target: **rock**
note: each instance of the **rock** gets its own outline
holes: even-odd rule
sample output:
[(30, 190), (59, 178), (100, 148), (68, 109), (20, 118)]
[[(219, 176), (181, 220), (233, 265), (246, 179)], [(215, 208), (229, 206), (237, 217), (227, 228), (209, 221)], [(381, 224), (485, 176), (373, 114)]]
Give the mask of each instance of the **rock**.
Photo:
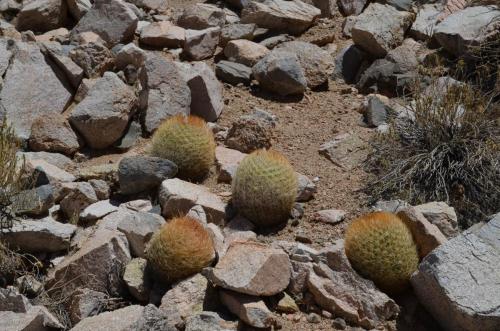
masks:
[(414, 38), (418, 40), (422, 40), (427, 41), (431, 39), (435, 26), (439, 23), (438, 18), (442, 11), (442, 5), (438, 4), (424, 4), (417, 13), (416, 18), (410, 29), (410, 35)]
[(233, 331), (237, 330), (236, 326), (232, 325), (226, 321), (222, 320), (218, 314), (214, 312), (205, 311), (197, 315), (191, 317), (187, 319), (186, 324), (185, 331), (204, 331), (208, 330), (213, 331)]
[(306, 202), (312, 199), (317, 190), (316, 191), (316, 186), (313, 181), (312, 181), (306, 176), (302, 174), (298, 173), (295, 174), (297, 174), (298, 184), (298, 189), (296, 201), (301, 202)]
[(12, 248), (19, 248), (21, 251), (33, 253), (45, 252), (48, 253), (64, 251), (68, 249), (70, 244), (70, 240), (76, 229), (75, 225), (60, 223), (49, 217), (37, 220), (27, 219), (13, 221), (13, 227), (7, 230), (1, 230), (0, 235), (1, 240)]
[(366, 153), (364, 143), (358, 136), (346, 133), (337, 135), (332, 140), (321, 145), (319, 149), (319, 153), (324, 156), (337, 166), (348, 169), (352, 169), (362, 162), (366, 157)]
[(186, 29), (202, 30), (213, 27), (221, 27), (225, 24), (226, 16), (225, 11), (212, 4), (204, 3), (198, 3), (184, 9), (182, 15), (178, 18), (177, 23), (180, 26)]
[(339, 8), (341, 12), (344, 16), (357, 15), (361, 14), (367, 2), (367, 0), (339, 0), (338, 3)]
[(377, 127), (381, 125), (387, 124), (389, 112), (385, 104), (378, 95), (369, 95), (364, 102), (363, 107), (363, 114), (364, 122), (370, 127)]
[(120, 186), (120, 192), (123, 194), (133, 194), (157, 188), (163, 180), (174, 177), (177, 173), (178, 169), (174, 163), (168, 160), (157, 157), (145, 156), (138, 155), (138, 156), (125, 157), (120, 161), (118, 169), (118, 174)]
[(376, 57), (384, 57), (388, 51), (400, 45), (404, 39), (404, 35), (406, 31), (412, 23), (412, 14), (409, 12), (400, 11), (389, 5), (384, 5), (377, 3), (372, 3), (367, 8), (357, 19), (352, 31), (352, 38), (355, 43), (369, 53)]
[(133, 212), (135, 211), (131, 211), (121, 215), (114, 215), (114, 217), (119, 217), (117, 228), (120, 231), (125, 234), (129, 243), (131, 252), (133, 256), (141, 257), (141, 258), (145, 257), (144, 251), (153, 234), (166, 222), (161, 216), (147, 212), (141, 211)]
[(66, 2), (68, 7), (68, 11), (71, 16), (76, 20), (80, 20), (90, 9), (92, 7), (92, 3), (88, 0), (67, 0)]
[(32, 306), (28, 299), (23, 295), (19, 293), (18, 289), (12, 286), (8, 286), (7, 288), (0, 288), (0, 312), (9, 311), (17, 313), (25, 313), (29, 311), (32, 307)]
[(277, 311), (282, 313), (291, 314), (299, 312), (299, 308), (296, 303), (294, 299), (291, 297), (285, 292), (283, 292), (283, 296), (278, 302), (276, 308)]
[(128, 65), (132, 65), (137, 68), (143, 67), (146, 57), (146, 53), (141, 49), (134, 44), (130, 43), (121, 48), (119, 52), (116, 54), (115, 65), (118, 69), (124, 69)]
[(129, 209), (135, 211), (142, 211), (146, 212), (150, 211), (153, 207), (151, 201), (143, 199), (138, 199), (140, 200), (135, 200), (126, 202), (121, 204), (120, 207), (123, 208)]
[(66, 120), (59, 114), (53, 113), (48, 116), (44, 116), (40, 117), (34, 121), (31, 128), (31, 132), (29, 140), (29, 146), (31, 150), (36, 151), (59, 152), (68, 155), (73, 155), (79, 148), (78, 138)]
[(98, 314), (105, 309), (108, 297), (106, 294), (85, 288), (75, 290), (68, 304), (69, 317), (72, 323), (76, 324), (86, 317), (94, 316)]
[(162, 208), (162, 214), (167, 218), (186, 214), (193, 206), (198, 205), (202, 206), (207, 216), (207, 221), (219, 225), (224, 224), (226, 204), (216, 195), (212, 193), (205, 187), (177, 179), (166, 179), (161, 185), (159, 197)]
[(21, 163), (23, 159), (27, 163), (28, 163), (35, 159), (35, 168), (37, 164), (36, 160), (41, 160), (54, 166), (62, 169), (63, 168), (75, 166), (72, 160), (66, 156), (58, 153), (38, 152), (17, 152), (17, 156)]
[(190, 111), (191, 97), (191, 92), (180, 70), (174, 62), (157, 55), (148, 54), (141, 82), (144, 89), (141, 95), (141, 110), (145, 112), (144, 119), (144, 126), (147, 132), (151, 133), (156, 130), (163, 121), (171, 116), (178, 114), (189, 115)]
[(70, 121), (84, 138), (91, 148), (98, 149), (103, 149), (109, 147), (119, 139), (124, 133), (137, 101), (134, 91), (127, 85), (115, 74), (111, 72), (106, 72), (91, 88), (86, 97), (75, 107), (70, 116)]
[(256, 328), (270, 328), (274, 323), (274, 316), (261, 299), (257, 297), (233, 292), (225, 290), (221, 290), (220, 293), (221, 302), (234, 314), (241, 320), (247, 324)]
[(79, 168), (79, 179), (86, 181), (93, 179), (101, 179), (114, 184), (118, 182), (117, 174), (118, 172), (118, 163), (110, 163), (106, 164), (101, 164)]
[(207, 227), (208, 223), (207, 224), (207, 219), (206, 214), (202, 206), (198, 205), (196, 205), (191, 208), (186, 215), (188, 217), (190, 217), (200, 222), (203, 226)]
[(243, 84), (247, 85), (251, 82), (252, 69), (246, 66), (239, 63), (227, 61), (222, 60), (216, 64), (215, 73), (218, 79), (226, 83), (234, 85)]
[(237, 168), (239, 164), (243, 159), (247, 155), (236, 150), (227, 148), (222, 146), (216, 146), (215, 153), (216, 165), (219, 172), (218, 178), (218, 182), (227, 183), (231, 183), (234, 176)]
[(17, 23), (16, 28), (20, 31), (30, 30), (34, 32), (44, 32), (58, 28), (65, 24), (66, 18), (66, 5), (65, 1), (51, 0), (34, 0), (24, 4), (17, 17)]
[(49, 184), (53, 184), (63, 182), (71, 182), (77, 179), (73, 175), (53, 165), (42, 159), (27, 159), (25, 164), (25, 168), (29, 173), (31, 172), (36, 180), (35, 185), (38, 186)]
[(111, 204), (109, 200), (103, 200), (92, 204), (88, 206), (81, 212), (78, 219), (84, 222), (88, 222), (98, 220), (111, 213), (119, 209), (117, 207)]
[(253, 114), (241, 116), (232, 125), (227, 135), (225, 142), (228, 147), (244, 153), (249, 153), (259, 149), (265, 148), (266, 149), (270, 148), (273, 135), (273, 130), (275, 123), (259, 116), (258, 112), (254, 112)]
[(190, 114), (198, 116), (209, 122), (215, 122), (221, 114), (224, 106), (223, 95), (223, 87), (217, 79), (213, 70), (204, 62), (198, 62), (191, 65), (187, 82), (191, 92), (191, 97)]
[(104, 73), (112, 68), (114, 64), (114, 57), (110, 50), (102, 44), (98, 42), (89, 42), (91, 43), (82, 44), (71, 50), (69, 54), (72, 60), (83, 69), (86, 77), (93, 78), (100, 78)]
[(306, 320), (310, 323), (316, 324), (321, 322), (321, 318), (318, 314), (314, 313), (310, 313), (309, 315), (308, 313)]
[(321, 210), (315, 213), (314, 212), (313, 218), (317, 221), (324, 223), (331, 224), (336, 224), (344, 220), (346, 213), (346, 212), (342, 210), (333, 209), (330, 209), (326, 210)]
[(213, 27), (202, 30), (186, 30), (186, 38), (184, 46), (184, 51), (188, 57), (192, 60), (197, 61), (203, 60), (211, 57), (214, 55), (216, 48), (219, 43), (220, 31), (220, 27)]
[(224, 228), (224, 234), (228, 237), (232, 234), (236, 233), (245, 232), (251, 232), (255, 230), (255, 226), (252, 222), (241, 216), (237, 216), (231, 220)]
[(228, 59), (230, 61), (236, 62), (251, 67), (270, 52), (267, 48), (257, 43), (243, 39), (238, 40), (233, 40), (228, 42), (224, 49), (224, 54)]
[(163, 12), (168, 9), (168, 1), (166, 0), (132, 0), (129, 2), (140, 8), (141, 8), (147, 11), (154, 11)]
[(85, 331), (106, 330), (111, 331), (134, 330), (159, 330), (172, 331), (176, 329), (167, 325), (167, 317), (157, 308), (153, 305), (142, 306), (138, 305), (132, 305), (109, 312), (105, 312), (95, 316), (85, 318), (79, 322), (76, 326), (71, 329), (73, 331)]
[(424, 217), (431, 223), (437, 226), (440, 230), (447, 238), (451, 238), (459, 234), (458, 223), (457, 216), (453, 207), (448, 206), (445, 202), (431, 202), (416, 206), (415, 207), (416, 210), (423, 214)]
[(78, 217), (83, 210), (92, 204), (97, 202), (98, 200), (94, 190), (91, 185), (85, 182), (79, 183), (75, 183), (74, 182), (75, 186), (68, 186), (68, 189), (62, 189), (68, 193), (64, 194), (61, 194), (63, 198), (60, 202), (61, 209), (68, 218), (73, 218)]
[(119, 0), (97, 0), (92, 7), (79, 21), (72, 31), (72, 35), (90, 31), (98, 35), (111, 47), (121, 42), (124, 43), (132, 40), (137, 27), (138, 19), (136, 15), (126, 2)]
[[(372, 282), (361, 277), (349, 266), (344, 265), (333, 270), (324, 264), (320, 264), (314, 266), (307, 279), (308, 289), (312, 294), (316, 303), (321, 307), (336, 316), (343, 318), (352, 325), (360, 326), (366, 329), (371, 329), (381, 325), (387, 320), (395, 318), (399, 312), (399, 308), (397, 304), (385, 294), (379, 291)], [(337, 254), (344, 254), (343, 249)]]
[(416, 73), (405, 75), (399, 65), (386, 59), (377, 59), (362, 74), (356, 86), (360, 92), (365, 94), (376, 93), (391, 97), (395, 97), (404, 91), (416, 78)]
[(307, 87), (314, 88), (326, 82), (330, 73), (330, 68), (332, 60), (331, 56), (326, 51), (315, 45), (310, 43), (299, 41), (291, 41), (280, 44), (272, 52), (283, 51), (296, 54), (296, 55), (303, 70), (307, 81)]
[(0, 104), (6, 115), (13, 127), (18, 137), (24, 140), (29, 138), (33, 122), (38, 118), (55, 112), (62, 113), (71, 101), (72, 93), (53, 70), (36, 44), (32, 43), (15, 42), (13, 46), (8, 48), (12, 49), (12, 56), (5, 55), (10, 64), (6, 70), (3, 79), (3, 86), (0, 93)]
[(88, 181), (89, 183), (93, 188), (95, 192), (98, 199), (99, 200), (104, 200), (109, 199), (110, 193), (110, 188), (108, 184), (105, 181), (97, 179), (92, 179)]
[(312, 25), (315, 20), (321, 15), (321, 11), (315, 7), (298, 0), (289, 1), (281, 0), (266, 0), (262, 2), (252, 1), (241, 11), (241, 23), (254, 23), (260, 27), (280, 31), (284, 31), (295, 35), (303, 32)]
[(400, 211), (396, 214), (401, 218), (411, 231), (419, 250), (420, 257), (423, 258), (440, 245), (447, 241), (446, 237), (441, 232), (438, 227), (429, 222), (423, 215), (422, 213), (415, 208), (411, 207)]
[(15, 280), (15, 285), (19, 290), (22, 293), (29, 296), (30, 297), (34, 297), (38, 295), (43, 289), (43, 284), (34, 277), (36, 276), (30, 275), (25, 275), (20, 277)]
[(130, 293), (133, 297), (141, 302), (147, 302), (149, 298), (150, 285), (147, 277), (146, 270), (147, 260), (140, 258), (135, 258), (130, 261), (125, 268), (123, 279), (126, 284), (128, 288)]
[(54, 204), (53, 189), (51, 185), (43, 185), (32, 189), (22, 191), (17, 194), (11, 198), (11, 200), (15, 207), (16, 211), (16, 215), (47, 215), (48, 211)]
[(42, 51), (46, 52), (59, 68), (59, 69), (63, 71), (66, 78), (70, 83), (73, 88), (77, 89), (81, 82), (84, 75), (83, 69), (78, 65), (65, 53), (61, 50), (50, 49), (50, 47), (43, 47), (46, 48)]
[(312, 3), (313, 5), (321, 10), (321, 17), (325, 17), (330, 18), (335, 16), (335, 15), (338, 11), (339, 6), (337, 5), (337, 1), (333, 0), (313, 0)]
[(283, 96), (294, 94), (301, 94), (305, 92), (307, 85), (305, 73), (297, 56), (293, 53), (281, 51), (273, 51), (262, 59), (253, 67), (252, 71), (255, 78), (263, 88)]
[(373, 211), (385, 211), (393, 213), (396, 213), (411, 206), (406, 202), (402, 200), (396, 199), (398, 200), (381, 201), (377, 201), (372, 207)]
[(335, 58), (335, 67), (334, 72), (336, 77), (344, 79), (345, 82), (350, 84), (354, 83), (358, 80), (359, 76), (360, 70), (365, 62), (369, 58), (368, 54), (359, 47), (353, 44), (350, 44), (340, 51), (338, 55)]
[(122, 270), (131, 259), (129, 250), (129, 246), (125, 235), (118, 231), (103, 227), (97, 229), (88, 237), (83, 239), (79, 244), (79, 249), (73, 254), (65, 257), (62, 262), (55, 267), (49, 275), (46, 285), (47, 289), (61, 290), (67, 293), (78, 288), (85, 287), (95, 291), (108, 293), (112, 296), (117, 295), (124, 292), (124, 286), (121, 276)]
[(485, 39), (500, 35), (499, 29), (500, 25), (495, 19), (500, 13), (499, 8), (484, 6), (478, 6), (474, 7), (469, 7), (454, 13), (448, 16), (440, 23), (436, 26), (433, 32), (433, 36), (443, 48), (457, 57), (467, 53), (469, 46), (477, 46)]
[(256, 29), (256, 25), (252, 23), (248, 24), (231, 24), (223, 26), (221, 30), (220, 41), (220, 46), (224, 48), (229, 41), (234, 40), (242, 39), (251, 40), (254, 38), (254, 33)]
[(211, 271), (209, 277), (213, 284), (239, 293), (257, 296), (270, 296), (278, 293), (284, 290), (288, 285), (290, 281), (290, 275), (291, 269), (288, 257), (282, 250), (270, 248), (265, 245), (249, 242), (234, 242), (229, 248), (226, 254)]
[(422, 304), (433, 316), (445, 330), (469, 331), (476, 330), (497, 330), (500, 323), (500, 313), (498, 302), (500, 295), (500, 275), (497, 270), (500, 263), (500, 217), (497, 216), (479, 229), (469, 230), (443, 244), (429, 254), (420, 264), (417, 272), (413, 274), (411, 280), (415, 293)]
[(34, 306), (24, 313), (19, 313), (8, 311), (0, 311), (0, 330), (27, 330), (48, 331), (56, 329), (63, 329), (64, 327), (44, 306)]
[(281, 34), (281, 35), (270, 37), (261, 41), (260, 44), (264, 46), (269, 49), (273, 49), (280, 44), (285, 42), (294, 40), (294, 37), (290, 36), (287, 34)]
[(182, 47), (185, 41), (186, 37), (184, 28), (176, 26), (171, 23), (167, 21), (161, 21), (159, 22), (154, 22), (150, 24), (141, 30), (140, 38), (140, 42), (146, 45), (157, 47), (161, 47), (176, 48)]
[(419, 61), (420, 54), (427, 50), (424, 46), (409, 37), (403, 41), (402, 45), (401, 45), (394, 49), (389, 51), (386, 57), (386, 59), (398, 65), (398, 68), (404, 73), (415, 71), (418, 69)]
[(166, 292), (161, 301), (160, 309), (168, 316), (170, 321), (175, 325), (182, 324), (191, 317), (201, 313), (205, 310), (215, 307), (217, 300), (214, 301), (214, 293), (211, 293), (213, 290), (204, 276), (200, 274), (197, 274), (186, 279), (173, 284), (172, 289)]

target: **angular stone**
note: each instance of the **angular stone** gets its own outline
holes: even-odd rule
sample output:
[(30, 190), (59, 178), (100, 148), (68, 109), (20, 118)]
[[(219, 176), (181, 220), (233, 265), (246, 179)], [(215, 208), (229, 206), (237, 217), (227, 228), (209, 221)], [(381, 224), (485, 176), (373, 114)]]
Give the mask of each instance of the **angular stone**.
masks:
[(166, 21), (162, 21), (158, 22), (154, 22), (150, 24), (141, 30), (140, 38), (140, 42), (146, 45), (157, 47), (162, 47), (177, 48), (182, 47), (184, 43), (186, 38), (185, 33), (185, 29), (174, 25), (170, 22)]
[(346, 212), (342, 210), (333, 209), (329, 209), (327, 210), (321, 210), (315, 213), (314, 212), (313, 218), (317, 221), (329, 224), (336, 224), (344, 220), (346, 213)]
[(234, 176), (237, 168), (239, 164), (243, 159), (247, 155), (236, 150), (231, 149), (221, 146), (217, 146), (215, 152), (216, 165), (219, 172), (218, 182), (227, 183), (231, 183)]
[(275, 323), (275, 319), (271, 311), (267, 307), (265, 303), (260, 298), (248, 295), (233, 292), (225, 290), (221, 290), (220, 293), (221, 302), (234, 314), (241, 320), (247, 324), (256, 328), (269, 328)]
[(121, 48), (119, 52), (116, 55), (115, 64), (118, 69), (123, 69), (128, 65), (132, 65), (136, 68), (139, 68), (143, 66), (146, 58), (146, 54), (143, 50), (138, 47), (133, 43), (129, 43)]
[(68, 11), (71, 16), (76, 20), (80, 20), (82, 16), (86, 14), (90, 9), (92, 7), (92, 3), (88, 0), (67, 0)]
[(417, 272), (412, 275), (411, 282), (418, 298), (427, 311), (429, 311), (446, 331), (466, 331), (481, 330), (492, 331), (497, 330), (500, 324), (500, 308), (498, 298), (500, 298), (500, 276), (498, 269), (500, 262), (500, 217), (497, 216), (478, 229), (466, 231), (445, 243), (430, 253), (420, 264)]
[(243, 39), (238, 40), (233, 40), (228, 42), (224, 49), (224, 54), (228, 59), (230, 61), (236, 62), (251, 67), (270, 52), (266, 47), (254, 42)]
[(398, 199), (394, 200), (390, 200), (386, 201), (382, 200), (376, 202), (372, 207), (373, 211), (386, 211), (391, 213), (395, 213), (412, 206), (407, 203), (408, 202), (401, 200)]
[(298, 188), (296, 201), (301, 202), (306, 202), (312, 199), (314, 195), (317, 191), (316, 186), (313, 181), (312, 181), (306, 176), (297, 172), (296, 175), (297, 175), (298, 183)]
[(446, 237), (443, 234), (438, 227), (428, 221), (419, 210), (413, 207), (412, 207), (399, 211), (397, 214), (405, 223), (411, 231), (419, 250), (420, 257), (423, 258), (429, 254), (433, 250), (447, 241)]
[(63, 251), (69, 249), (70, 244), (70, 240), (76, 229), (76, 225), (59, 223), (50, 217), (37, 220), (27, 219), (13, 221), (13, 227), (7, 230), (1, 230), (0, 235), (0, 239), (12, 248), (19, 248), (22, 252), (37, 253), (43, 252), (50, 253)]
[(136, 299), (142, 302), (147, 302), (149, 298), (150, 286), (149, 281), (147, 277), (146, 271), (147, 261), (141, 258), (135, 258), (130, 261), (125, 268), (123, 279), (127, 286), (131, 295)]
[(307, 86), (307, 82), (303, 68), (301, 66), (297, 56), (293, 53), (281, 51), (275, 51), (270, 53), (258, 62), (253, 68), (253, 74), (255, 78), (263, 88), (284, 96), (292, 94), (301, 94), (305, 92)]
[(368, 54), (364, 52), (361, 48), (353, 44), (350, 44), (340, 51), (335, 58), (335, 67), (334, 72), (336, 77), (343, 78), (345, 82), (350, 84), (354, 83), (358, 80), (359, 76), (360, 69), (362, 68), (363, 64), (368, 58)]
[(98, 314), (105, 309), (108, 297), (106, 294), (85, 288), (81, 288), (76, 290), (73, 294), (68, 304), (69, 317), (72, 323), (76, 324), (85, 318), (90, 316), (94, 316)]
[(202, 30), (213, 27), (221, 27), (224, 25), (226, 17), (225, 11), (214, 5), (206, 3), (198, 3), (184, 9), (184, 10), (180, 17), (178, 18), (177, 23), (180, 26), (186, 29)]
[[(61, 192), (62, 201), (61, 199), (60, 204), (61, 209), (68, 218), (73, 218), (78, 216), (85, 208), (94, 203), (98, 201), (97, 197), (93, 188), (91, 185), (85, 182), (80, 182), (63, 189), (64, 194)], [(57, 202), (57, 196), (56, 199)]]
[(125, 234), (129, 243), (131, 252), (133, 256), (144, 257), (144, 251), (147, 244), (153, 235), (166, 221), (159, 215), (141, 211), (133, 212), (135, 211), (131, 211), (125, 214), (115, 215), (120, 218), (117, 225), (117, 229)]
[(28, 139), (30, 135), (33, 122), (39, 117), (46, 116), (54, 112), (61, 113), (64, 111), (71, 100), (72, 94), (64, 82), (61, 82), (57, 74), (46, 60), (44, 56), (36, 44), (30, 43), (16, 42), (13, 48), (13, 53), (10, 64), (3, 79), (3, 87), (0, 93), (0, 105), (4, 110), (9, 122), (12, 124), (17, 136), (23, 139)]
[(53, 113), (48, 116), (44, 116), (40, 117), (34, 121), (31, 128), (31, 132), (29, 140), (29, 145), (31, 150), (36, 151), (59, 152), (68, 155), (72, 155), (80, 148), (78, 138), (62, 115), (55, 113)]
[(7, 288), (0, 288), (0, 311), (9, 311), (17, 313), (24, 313), (28, 312), (31, 308), (31, 304), (28, 299), (23, 295), (19, 293), (18, 289), (12, 286), (8, 286)]
[(274, 249), (262, 244), (247, 242), (234, 242), (229, 248), (226, 254), (210, 272), (209, 278), (215, 285), (240, 293), (257, 296), (270, 296), (278, 293), (282, 291), (289, 285), (291, 269), (289, 259), (286, 253), (278, 249)]
[(17, 156), (21, 163), (24, 157), (24, 161), (28, 162), (32, 160), (41, 160), (46, 162), (52, 165), (62, 169), (74, 166), (74, 162), (68, 157), (58, 153), (38, 152), (17, 152)]
[(456, 213), (454, 208), (449, 206), (444, 202), (431, 202), (416, 206), (414, 208), (423, 214), (424, 217), (431, 223), (437, 226), (441, 231), (447, 238), (451, 238), (459, 234), (461, 232), (458, 228), (458, 221)]
[(341, 12), (344, 16), (357, 15), (361, 14), (367, 2), (367, 0), (339, 0), (338, 2), (338, 6)]
[(224, 47), (229, 41), (234, 40), (242, 39), (251, 40), (254, 38), (254, 32), (256, 29), (256, 25), (252, 23), (248, 24), (232, 24), (226, 25), (222, 28), (220, 38), (220, 46)]
[(79, 21), (72, 31), (72, 35), (90, 31), (99, 35), (109, 46), (113, 46), (120, 42), (126, 42), (131, 41), (137, 28), (138, 18), (132, 9), (123, 0), (97, 0), (92, 7)]
[(98, 199), (99, 200), (104, 200), (109, 199), (110, 193), (110, 188), (106, 181), (97, 179), (92, 179), (88, 181), (89, 183), (93, 188), (95, 192)]
[[(74, 62), (72, 60), (67, 53), (57, 46), (55, 47), (47, 47), (47, 42), (41, 50), (48, 54), (58, 67), (63, 71), (65, 76), (74, 89), (78, 88), (81, 81), (84, 75), (84, 72), (82, 68)], [(63, 29), (67, 31), (64, 27)]]
[(65, 1), (53, 0), (34, 0), (24, 4), (22, 9), (17, 16), (17, 24), (16, 26), (19, 31), (23, 31), (30, 30), (34, 32), (44, 32), (59, 28), (65, 23), (66, 17), (66, 5)]
[(258, 110), (251, 114), (242, 116), (233, 123), (227, 135), (225, 142), (228, 147), (244, 153), (249, 153), (262, 148), (269, 149), (271, 145), (273, 134), (274, 122), (260, 116), (259, 117), (260, 112)]
[(185, 331), (204, 331), (208, 330), (213, 331), (237, 331), (237, 326), (231, 323), (225, 321), (215, 312), (206, 311), (191, 317), (187, 319), (186, 324)]
[(366, 157), (366, 147), (364, 142), (356, 135), (345, 133), (347, 134), (340, 134), (336, 136), (330, 141), (320, 146), (319, 153), (324, 156), (337, 166), (348, 169), (352, 169), (362, 162)]
[(239, 63), (227, 61), (224, 60), (217, 63), (216, 66), (215, 71), (217, 78), (226, 83), (234, 85), (241, 84), (249, 84), (251, 79), (252, 69), (246, 66)]
[(140, 98), (140, 108), (145, 112), (144, 121), (144, 127), (149, 134), (155, 131), (162, 122), (169, 117), (178, 114), (190, 115), (191, 92), (180, 70), (173, 61), (170, 61), (158, 55), (148, 54), (147, 58), (141, 79), (141, 83), (144, 88)]
[(141, 211), (146, 212), (150, 211), (153, 207), (151, 201), (143, 199), (138, 199), (140, 200), (136, 200), (130, 201), (120, 204), (120, 207), (123, 208), (129, 209), (133, 211)]
[(144, 156), (139, 155), (137, 156), (125, 157), (119, 162), (118, 174), (120, 186), (120, 192), (123, 194), (133, 194), (157, 188), (161, 184), (163, 180), (174, 177), (177, 173), (178, 169), (174, 163), (166, 159), (156, 157)]
[(206, 59), (211, 57), (214, 55), (216, 48), (219, 43), (220, 33), (220, 27), (213, 27), (202, 30), (186, 30), (186, 38), (184, 46), (184, 51), (191, 60), (198, 61)]
[(410, 35), (418, 40), (422, 40), (427, 41), (432, 37), (435, 26), (439, 23), (438, 19), (442, 11), (443, 7), (441, 4), (424, 4), (417, 13), (416, 18), (410, 29)]
[(14, 204), (17, 215), (47, 215), (50, 208), (54, 205), (54, 201), (53, 190), (52, 185), (42, 185), (35, 188), (27, 190), (22, 191), (17, 194), (11, 198), (12, 203)]
[(86, 207), (80, 214), (79, 219), (85, 222), (94, 221), (100, 219), (109, 214), (117, 210), (119, 208), (111, 204), (109, 200), (103, 200), (92, 204)]
[(70, 116), (70, 121), (84, 138), (91, 148), (98, 149), (103, 149), (109, 147), (119, 139), (124, 133), (137, 101), (137, 97), (132, 89), (122, 81), (121, 81), (117, 75), (111, 72), (106, 72), (104, 76), (97, 81), (91, 88), (86, 97), (75, 107)]
[(71, 50), (69, 54), (72, 60), (83, 69), (86, 77), (91, 78), (100, 78), (104, 73), (112, 68), (114, 64), (114, 57), (110, 50), (100, 42), (91, 42), (82, 44)]
[(404, 35), (406, 31), (412, 23), (412, 14), (409, 12), (400, 11), (389, 5), (384, 5), (377, 3), (372, 3), (367, 8), (357, 19), (352, 31), (352, 37), (355, 44), (359, 46), (369, 53), (376, 57), (384, 57), (388, 51), (400, 45), (404, 39)]
[(252, 1), (241, 11), (241, 23), (254, 23), (260, 27), (280, 31), (284, 31), (293, 34), (299, 34), (303, 32), (312, 25), (316, 18), (321, 15), (321, 11), (315, 7), (298, 0), (289, 1), (281, 0), (266, 0), (262, 2)]
[(160, 190), (159, 197), (162, 208), (162, 214), (167, 218), (186, 214), (193, 206), (198, 205), (202, 206), (207, 216), (207, 222), (214, 223), (220, 225), (224, 224), (226, 204), (216, 195), (210, 192), (206, 187), (177, 179), (169, 179), (162, 182)]
[(75, 176), (46, 161), (42, 159), (31, 159), (26, 160), (25, 166), (28, 172), (32, 172), (36, 177), (36, 185), (53, 184), (63, 182), (71, 182), (76, 180)]

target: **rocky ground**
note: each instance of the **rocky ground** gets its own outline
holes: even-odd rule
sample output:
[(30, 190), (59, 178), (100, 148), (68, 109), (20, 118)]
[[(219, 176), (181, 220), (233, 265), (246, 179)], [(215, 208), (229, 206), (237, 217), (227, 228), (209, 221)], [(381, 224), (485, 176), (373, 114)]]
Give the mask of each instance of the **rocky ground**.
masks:
[[(38, 0), (21, 2), (2, 1), (0, 25), (1, 112), (24, 143), (18, 157), (37, 178), (33, 188), (20, 193), (23, 202), (12, 225), (1, 224), (0, 242), (13, 251), (0, 257), (0, 330), (272, 330), (500, 330), (500, 278), (496, 266), (500, 265), (500, 216), (462, 232), (454, 209), (443, 202), (432, 201), (414, 207), (400, 200), (380, 201), (372, 206), (363, 190), (374, 177), (364, 168), (367, 155), (371, 152), (370, 141), (388, 129), (389, 118), (411, 118), (407, 100), (401, 97), (423, 68), (432, 69), (438, 56), (454, 61), (485, 38), (499, 38), (499, 6), (472, 6), (464, 1), (439, 2), (342, 0), (337, 1), (231, 0), (217, 2), (148, 0)], [(352, 268), (344, 252), (344, 231), (351, 221), (372, 210), (402, 212), (419, 248), (421, 263), (411, 279), (412, 288), (400, 296), (388, 296)], [(261, 148), (271, 148), (284, 154), (298, 174), (297, 200), (286, 225), (264, 231), (258, 229), (231, 206), (231, 182), (239, 163), (247, 154)], [(211, 235), (217, 258), (202, 272), (170, 285), (153, 280), (144, 251), (153, 234), (174, 216), (181, 214), (196, 218)], [(176, 178), (177, 168), (170, 161), (149, 157), (151, 137), (162, 122), (175, 114), (196, 115), (208, 122), (217, 142), (215, 163), (206, 179), (193, 183)], [(23, 261), (17, 270), (6, 274), (6, 256)]]

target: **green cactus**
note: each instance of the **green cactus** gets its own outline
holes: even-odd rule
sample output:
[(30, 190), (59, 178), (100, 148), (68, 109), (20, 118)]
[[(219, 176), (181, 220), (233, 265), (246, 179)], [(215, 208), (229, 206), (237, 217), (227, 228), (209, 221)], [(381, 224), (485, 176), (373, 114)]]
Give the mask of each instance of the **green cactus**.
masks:
[(257, 226), (261, 228), (280, 224), (287, 221), (296, 199), (298, 183), (296, 174), (287, 159), (279, 153), (274, 151), (258, 150), (244, 158), (238, 167), (232, 185), (232, 194), (233, 204), (241, 214), (250, 220)]
[(382, 290), (390, 294), (397, 294), (407, 288), (411, 274), (416, 270), (419, 260), (417, 247), (410, 231), (400, 218), (394, 214), (386, 212), (375, 212), (366, 215), (352, 222), (346, 231), (345, 242), (345, 252), (354, 269), (363, 276), (371, 280)]
[(170, 118), (159, 127), (153, 136), (150, 154), (159, 157), (167, 159), (175, 163), (179, 169), (178, 176), (183, 179), (194, 180), (198, 180), (204, 177), (208, 172), (215, 159), (215, 142), (213, 134), (202, 119), (194, 116), (188, 116), (178, 115)]
[(199, 272), (205, 267), (209, 266), (215, 257), (213, 242), (209, 233), (198, 221), (188, 217), (179, 217), (171, 220), (162, 226), (159, 231), (154, 234), (146, 250), (146, 258), (156, 277), (167, 284), (186, 278)]

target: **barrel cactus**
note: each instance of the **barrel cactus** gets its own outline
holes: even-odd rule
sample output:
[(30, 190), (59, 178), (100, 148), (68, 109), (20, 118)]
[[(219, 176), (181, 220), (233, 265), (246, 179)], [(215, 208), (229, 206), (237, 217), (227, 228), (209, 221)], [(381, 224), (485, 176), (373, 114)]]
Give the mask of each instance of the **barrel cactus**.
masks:
[(179, 168), (178, 175), (181, 179), (196, 180), (200, 179), (207, 174), (215, 158), (215, 142), (213, 134), (202, 119), (195, 116), (188, 116), (178, 115), (170, 118), (166, 121), (158, 128), (153, 137), (152, 142), (151, 155), (167, 159), (174, 162)]
[(280, 224), (287, 221), (296, 198), (298, 184), (296, 174), (287, 159), (276, 151), (257, 150), (244, 158), (238, 167), (232, 185), (232, 192), (233, 204), (240, 213), (251, 221), (257, 226), (261, 228)]
[(167, 283), (171, 283), (186, 278), (199, 272), (205, 267), (209, 266), (212, 261), (215, 257), (213, 242), (209, 233), (198, 221), (189, 217), (179, 217), (171, 220), (160, 228), (153, 236), (146, 250), (146, 256), (148, 263), (156, 277), (161, 281)]
[(419, 260), (417, 247), (410, 231), (400, 218), (394, 214), (386, 212), (375, 212), (366, 215), (354, 221), (347, 229), (345, 240), (345, 252), (355, 270), (365, 277), (371, 280), (382, 290), (390, 294), (395, 294), (407, 288), (411, 274), (416, 270)]

